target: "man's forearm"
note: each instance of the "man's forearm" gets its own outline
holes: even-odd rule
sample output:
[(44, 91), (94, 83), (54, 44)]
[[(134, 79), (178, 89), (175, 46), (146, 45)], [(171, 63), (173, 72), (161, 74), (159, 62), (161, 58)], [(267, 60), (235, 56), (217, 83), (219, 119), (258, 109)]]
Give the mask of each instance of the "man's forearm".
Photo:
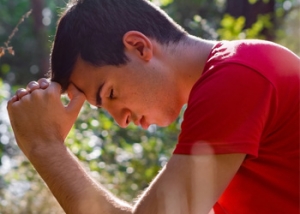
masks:
[(56, 146), (44, 148), (40, 147), (35, 148), (29, 155), (29, 159), (45, 182), (46, 182), (51, 191), (67, 214), (68, 213), (89, 213), (113, 213), (115, 214), (132, 213), (131, 208), (127, 203), (118, 199), (94, 181), (85, 171), (74, 155), (73, 156), (63, 144), (57, 145)]
[(106, 190), (91, 179), (77, 160), (68, 150), (63, 144), (52, 143), (47, 146), (38, 146), (26, 155), (35, 167), (65, 211), (72, 214), (146, 214), (207, 214), (211, 209), (238, 169), (245, 157), (245, 154), (209, 155), (196, 156), (174, 155), (146, 190), (134, 207), (129, 205), (113, 196)]

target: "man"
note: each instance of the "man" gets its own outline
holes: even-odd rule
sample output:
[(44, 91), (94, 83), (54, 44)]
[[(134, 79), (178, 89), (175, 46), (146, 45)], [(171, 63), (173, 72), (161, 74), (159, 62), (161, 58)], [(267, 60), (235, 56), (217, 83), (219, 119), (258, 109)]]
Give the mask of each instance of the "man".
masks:
[[(17, 143), (47, 184), (54, 195), (67, 213), (102, 213), (187, 214), (228, 213), (249, 214), (283, 213), (296, 214), (299, 210), (299, 58), (284, 47), (268, 42), (254, 40), (244, 41), (206, 41), (189, 35), (160, 10), (144, 0), (80, 0), (69, 6), (59, 22), (51, 57), (51, 84), (44, 79), (29, 83), (26, 89), (19, 89), (8, 103), (8, 110)], [(114, 197), (100, 185), (94, 182), (64, 145), (64, 141), (75, 120), (85, 99), (93, 105), (106, 109), (121, 127), (125, 127), (131, 122), (146, 129), (151, 124), (166, 126), (175, 119), (184, 104), (188, 104), (177, 145), (168, 163), (135, 204), (130, 205)], [(61, 92), (67, 92), (71, 102), (65, 107), (60, 100)]]

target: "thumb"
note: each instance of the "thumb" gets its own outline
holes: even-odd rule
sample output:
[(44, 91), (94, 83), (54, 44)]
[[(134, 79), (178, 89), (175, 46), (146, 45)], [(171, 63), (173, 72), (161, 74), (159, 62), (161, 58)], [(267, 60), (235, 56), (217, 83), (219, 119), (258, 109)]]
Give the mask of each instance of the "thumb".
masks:
[(66, 109), (69, 113), (78, 115), (79, 111), (80, 111), (82, 106), (86, 99), (85, 95), (81, 92), (72, 84), (70, 84), (67, 90), (68, 91), (68, 95), (70, 99), (70, 101)]

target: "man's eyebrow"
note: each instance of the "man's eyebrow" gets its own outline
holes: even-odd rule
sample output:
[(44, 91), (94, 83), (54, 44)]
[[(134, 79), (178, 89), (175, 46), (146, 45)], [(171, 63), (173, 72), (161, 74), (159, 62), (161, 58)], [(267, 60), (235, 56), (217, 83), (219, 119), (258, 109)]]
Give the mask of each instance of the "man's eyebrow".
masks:
[(103, 82), (99, 87), (96, 93), (96, 106), (99, 108), (101, 108), (102, 104), (102, 99), (100, 95), (105, 82)]

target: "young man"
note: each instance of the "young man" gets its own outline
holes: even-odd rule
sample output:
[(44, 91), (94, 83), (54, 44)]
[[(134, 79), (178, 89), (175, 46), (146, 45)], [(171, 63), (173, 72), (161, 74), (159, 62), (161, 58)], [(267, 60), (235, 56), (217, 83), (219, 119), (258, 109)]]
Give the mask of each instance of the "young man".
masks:
[[(29, 83), (26, 89), (19, 89), (8, 103), (8, 110), (17, 142), (24, 153), (35, 167), (63, 208), (68, 213), (108, 213), (177, 214), (206, 214), (210, 212), (232, 214), (299, 213), (299, 58), (284, 47), (268, 42), (255, 40), (235, 41), (205, 41), (187, 34), (160, 10), (144, 0), (79, 0), (66, 10), (59, 22), (52, 52), (51, 84), (44, 79)], [(94, 182), (64, 145), (64, 141), (85, 100), (96, 106), (106, 109), (122, 128), (132, 122), (146, 129), (151, 124), (166, 126), (175, 119), (184, 104), (188, 104), (177, 145), (169, 162), (135, 204), (130, 205), (114, 197), (100, 185)], [(67, 92), (70, 98), (69, 106), (63, 106), (60, 100), (61, 92)]]

